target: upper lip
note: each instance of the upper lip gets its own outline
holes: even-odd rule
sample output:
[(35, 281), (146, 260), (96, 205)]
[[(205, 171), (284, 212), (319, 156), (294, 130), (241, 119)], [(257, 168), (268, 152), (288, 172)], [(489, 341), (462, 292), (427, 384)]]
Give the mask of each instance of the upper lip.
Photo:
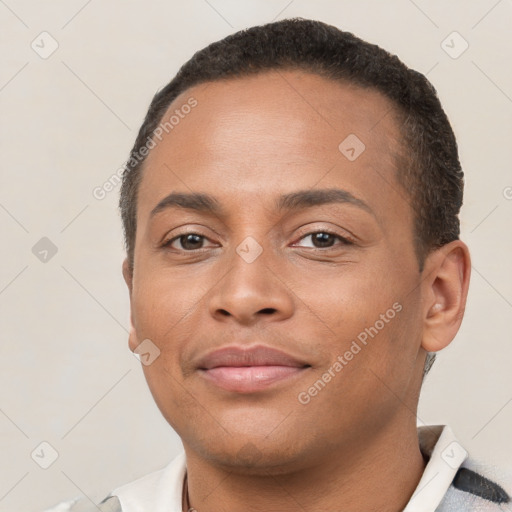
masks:
[(264, 345), (259, 345), (248, 347), (242, 347), (234, 345), (230, 345), (210, 352), (198, 360), (197, 365), (198, 369), (208, 370), (216, 367), (227, 366), (235, 367), (252, 366), (280, 366), (301, 367), (310, 366), (304, 361), (294, 357), (280, 350)]

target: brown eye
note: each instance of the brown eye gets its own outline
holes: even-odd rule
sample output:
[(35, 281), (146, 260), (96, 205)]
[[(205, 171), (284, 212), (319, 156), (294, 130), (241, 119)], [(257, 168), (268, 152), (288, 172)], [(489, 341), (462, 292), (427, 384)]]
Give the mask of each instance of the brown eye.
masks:
[(309, 233), (301, 238), (301, 240), (311, 239), (311, 245), (302, 245), (302, 247), (308, 247), (316, 249), (329, 248), (333, 247), (338, 239), (341, 243), (341, 245), (351, 245), (351, 242), (347, 239), (341, 236), (331, 232), (327, 231), (319, 231), (317, 232)]
[(179, 237), (179, 241), (184, 249), (191, 250), (197, 249), (202, 247), (203, 241), (203, 237), (199, 235), (195, 234), (187, 234)]
[(319, 232), (312, 235), (313, 246), (314, 245), (321, 248), (324, 247), (330, 247), (332, 246), (334, 242), (336, 237), (332, 234), (323, 232)]
[[(196, 233), (187, 233), (178, 236), (164, 243), (164, 247), (169, 247), (180, 250), (191, 251), (203, 248), (203, 244), (206, 237), (203, 236)], [(181, 247), (177, 247), (174, 245), (177, 241)]]

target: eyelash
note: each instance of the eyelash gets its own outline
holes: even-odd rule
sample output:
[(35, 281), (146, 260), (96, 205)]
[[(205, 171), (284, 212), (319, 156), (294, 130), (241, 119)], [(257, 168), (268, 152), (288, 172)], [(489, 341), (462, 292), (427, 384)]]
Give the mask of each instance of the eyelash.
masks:
[[(334, 232), (327, 229), (320, 230), (309, 232), (301, 236), (298, 241), (302, 240), (308, 237), (319, 233), (331, 235), (341, 241), (341, 245), (349, 246), (350, 245), (354, 245), (353, 241), (347, 237), (344, 237)], [(170, 239), (163, 242), (161, 247), (172, 249), (171, 246), (174, 241), (178, 240), (182, 237), (189, 235), (195, 235), (203, 239), (209, 240), (207, 237), (196, 232), (191, 231), (182, 233)], [(306, 249), (310, 249), (323, 252), (335, 249), (335, 245), (323, 248), (313, 247), (309, 247)], [(200, 251), (206, 248), (200, 248), (198, 249), (189, 250), (183, 249), (174, 249), (176, 250), (189, 253), (192, 253)]]

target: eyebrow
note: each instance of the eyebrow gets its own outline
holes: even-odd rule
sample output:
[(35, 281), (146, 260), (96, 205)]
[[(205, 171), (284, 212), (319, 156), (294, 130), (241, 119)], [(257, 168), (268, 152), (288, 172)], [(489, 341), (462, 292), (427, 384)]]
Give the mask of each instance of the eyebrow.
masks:
[[(362, 200), (356, 197), (349, 192), (341, 189), (331, 188), (332, 189), (301, 190), (280, 196), (274, 203), (274, 208), (278, 211), (294, 211), (305, 208), (327, 204), (338, 203), (347, 203), (353, 205), (374, 215), (372, 209)], [(171, 208), (179, 208), (192, 210), (220, 216), (226, 215), (224, 209), (217, 199), (212, 195), (201, 193), (171, 193), (160, 201), (153, 209), (150, 214), (150, 218), (164, 210)]]
[(291, 193), (282, 196), (277, 200), (275, 205), (277, 210), (295, 210), (309, 207), (335, 203), (346, 203), (351, 204), (372, 214), (374, 214), (371, 208), (362, 200), (356, 197), (349, 192), (345, 190), (334, 188), (330, 189), (304, 190)]

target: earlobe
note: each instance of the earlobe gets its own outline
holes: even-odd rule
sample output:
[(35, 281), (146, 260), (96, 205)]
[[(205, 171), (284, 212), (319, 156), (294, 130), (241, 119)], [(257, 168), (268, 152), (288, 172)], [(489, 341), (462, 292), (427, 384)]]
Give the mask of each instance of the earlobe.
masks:
[(425, 278), (423, 290), (423, 297), (424, 307), (422, 347), (428, 352), (436, 352), (446, 347), (454, 338), (460, 327), (464, 313), (469, 284), (471, 265), (468, 247), (462, 241), (457, 240), (447, 244), (429, 255), (427, 264), (425, 268)]
[(133, 273), (129, 263), (128, 258), (125, 258), (122, 265), (122, 273), (125, 281), (128, 287), (130, 295), (132, 291)]
[(137, 348), (138, 344), (139, 344), (137, 339), (135, 327), (134, 328), (133, 322), (132, 315), (130, 315), (130, 321), (129, 342), (129, 348), (132, 352)]
[(131, 304), (133, 281), (133, 273), (127, 258), (123, 262), (122, 267), (122, 271), (124, 279), (128, 287), (130, 296), (130, 313), (129, 322), (130, 326), (129, 337), (129, 349), (133, 352), (138, 345), (135, 327), (134, 327), (132, 306)]

